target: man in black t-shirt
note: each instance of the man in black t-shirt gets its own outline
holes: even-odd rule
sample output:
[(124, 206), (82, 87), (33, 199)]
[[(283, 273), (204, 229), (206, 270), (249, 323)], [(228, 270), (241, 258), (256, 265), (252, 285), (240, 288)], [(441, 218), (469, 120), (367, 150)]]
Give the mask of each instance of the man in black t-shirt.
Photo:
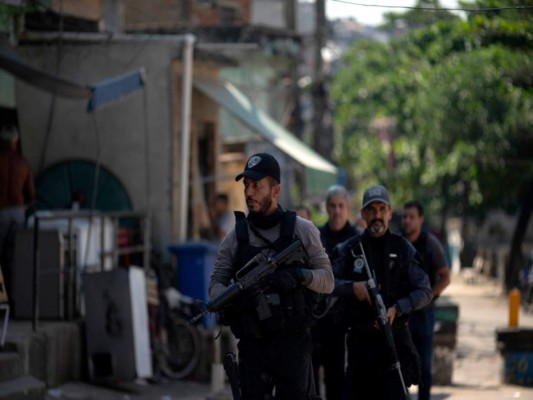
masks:
[(422, 258), (422, 265), (429, 277), (433, 295), (433, 300), (428, 306), (410, 315), (409, 326), (413, 340), (422, 361), (422, 377), (418, 392), (418, 400), (429, 400), (431, 384), (431, 367), (433, 344), (434, 322), (435, 322), (434, 309), (435, 300), (450, 282), (450, 271), (442, 246), (436, 237), (428, 232), (422, 232), (422, 225), (424, 221), (424, 209), (420, 202), (414, 200), (404, 204), (402, 222), (403, 234), (413, 245)]

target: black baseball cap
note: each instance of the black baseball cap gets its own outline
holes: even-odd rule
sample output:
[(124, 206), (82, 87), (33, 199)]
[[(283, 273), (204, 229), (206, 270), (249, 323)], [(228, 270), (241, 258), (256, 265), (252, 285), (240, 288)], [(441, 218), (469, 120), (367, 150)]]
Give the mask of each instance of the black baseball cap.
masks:
[(248, 160), (244, 171), (236, 176), (235, 180), (238, 181), (244, 177), (257, 181), (262, 179), (268, 176), (274, 178), (279, 184), (280, 180), (280, 168), (276, 159), (271, 155), (267, 153), (258, 153), (251, 156)]
[(376, 185), (369, 188), (365, 190), (363, 197), (363, 203), (362, 208), (366, 207), (373, 202), (383, 202), (390, 206), (390, 200), (388, 192), (386, 188), (380, 185)]

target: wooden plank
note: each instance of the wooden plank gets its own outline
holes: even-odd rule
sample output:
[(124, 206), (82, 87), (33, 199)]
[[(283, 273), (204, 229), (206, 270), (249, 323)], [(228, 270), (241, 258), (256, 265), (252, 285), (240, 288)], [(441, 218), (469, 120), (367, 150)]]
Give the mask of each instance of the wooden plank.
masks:
[(1, 268), (0, 269), (0, 304), (8, 303), (8, 295), (6, 290), (5, 283)]
[(50, 8), (56, 13), (96, 21), (102, 17), (102, 7), (101, 0), (50, 0)]

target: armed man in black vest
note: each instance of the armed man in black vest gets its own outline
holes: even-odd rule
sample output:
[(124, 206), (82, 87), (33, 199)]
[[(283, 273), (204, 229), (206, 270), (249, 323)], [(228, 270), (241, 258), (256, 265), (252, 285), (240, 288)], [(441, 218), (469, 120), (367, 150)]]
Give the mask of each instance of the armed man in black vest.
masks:
[(235, 300), (221, 311), (222, 323), (229, 325), (238, 339), (240, 396), (246, 400), (304, 400), (316, 398), (311, 361), (312, 344), (310, 334), (310, 328), (314, 322), (313, 309), (319, 299), (320, 294), (329, 294), (333, 291), (334, 281), (330, 261), (321, 243), (318, 229), (309, 221), (281, 208), (277, 201), (280, 191), (280, 168), (276, 159), (270, 154), (260, 153), (250, 157), (243, 172), (236, 177), (237, 181), (243, 178), (245, 199), (249, 212), (247, 216), (237, 212), (235, 229), (230, 231), (224, 239), (219, 248), (209, 286), (210, 299), (218, 298), (233, 284), (239, 281), (239, 274), (246, 274), (241, 270), (251, 260), (266, 249), (278, 254), (296, 241), (300, 241), (306, 255), (299, 260), (280, 264), (271, 275), (265, 276), (257, 283), (240, 291)]
[(403, 234), (413, 245), (422, 258), (422, 265), (428, 275), (433, 295), (433, 299), (430, 304), (412, 314), (409, 320), (409, 326), (413, 341), (421, 358), (422, 366), (422, 378), (418, 390), (418, 400), (429, 400), (432, 381), (431, 371), (435, 317), (434, 309), (435, 301), (450, 282), (450, 270), (441, 244), (437, 238), (429, 232), (422, 231), (422, 226), (424, 222), (424, 209), (422, 204), (415, 199), (404, 204), (403, 210), (402, 223)]
[(409, 399), (408, 388), (412, 384), (418, 384), (420, 361), (411, 339), (407, 324), (408, 314), (425, 306), (431, 299), (431, 290), (427, 276), (419, 264), (419, 258), (414, 248), (405, 238), (390, 232), (389, 225), (392, 215), (391, 203), (386, 187), (373, 185), (364, 192), (361, 214), (368, 226), (361, 236), (356, 236), (337, 246), (333, 266), (336, 281), (334, 295), (343, 296), (346, 301), (346, 316), (349, 327), (347, 336), (348, 366), (346, 377), (349, 384), (347, 398), (371, 400), (378, 399)]

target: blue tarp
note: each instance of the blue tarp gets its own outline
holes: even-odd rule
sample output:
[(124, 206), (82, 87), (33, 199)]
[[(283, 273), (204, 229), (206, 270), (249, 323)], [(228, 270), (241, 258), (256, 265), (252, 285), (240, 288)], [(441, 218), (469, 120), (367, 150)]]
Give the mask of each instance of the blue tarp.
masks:
[(88, 104), (87, 111), (91, 112), (111, 102), (116, 101), (125, 96), (143, 88), (145, 80), (143, 67), (142, 69), (137, 70), (91, 85), (91, 97)]

